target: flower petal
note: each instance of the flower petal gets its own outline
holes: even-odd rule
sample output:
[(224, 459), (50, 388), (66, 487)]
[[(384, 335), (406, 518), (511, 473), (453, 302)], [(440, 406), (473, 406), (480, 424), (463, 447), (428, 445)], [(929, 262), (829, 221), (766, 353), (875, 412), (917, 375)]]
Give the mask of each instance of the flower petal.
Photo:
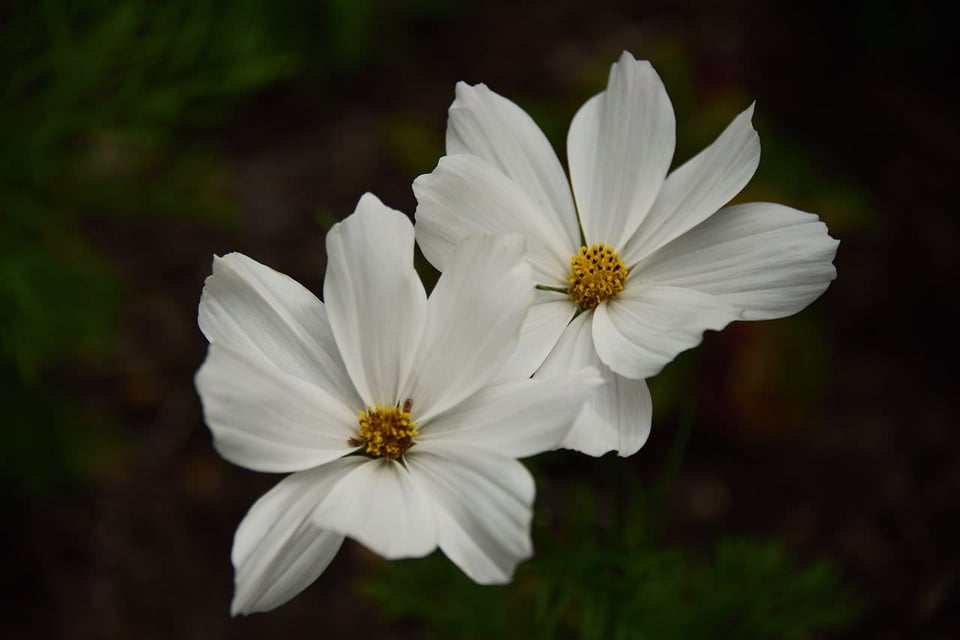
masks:
[(837, 274), (833, 262), (839, 242), (828, 235), (827, 227), (815, 215), (772, 203), (750, 203), (724, 208), (701, 224), (662, 248), (635, 269), (645, 282), (690, 288), (713, 296), (741, 310), (744, 319), (755, 320), (784, 317), (800, 311), (823, 293)]
[(401, 397), (414, 399), (418, 421), (424, 421), (456, 404), (486, 384), (502, 367), (516, 345), (520, 330), (534, 296), (530, 268), (524, 259), (523, 238), (517, 235), (503, 236), (469, 236), (459, 244), (449, 267), (440, 277), (428, 301), (426, 326), (411, 383)]
[(623, 251), (622, 258), (630, 265), (692, 228), (713, 214), (741, 191), (753, 176), (760, 161), (760, 140), (751, 123), (754, 108), (753, 104), (747, 109), (739, 114), (713, 143), (668, 176), (649, 213)]
[(543, 362), (576, 312), (576, 306), (566, 295), (550, 291), (536, 290), (535, 295), (535, 302), (530, 308), (522, 326), (519, 339), (516, 347), (496, 378), (529, 378)]
[(480, 447), (494, 453), (514, 458), (526, 457), (558, 448), (584, 403), (602, 382), (596, 369), (586, 368), (578, 373), (550, 379), (534, 380), (527, 379), (498, 382), (483, 388), (467, 399), (423, 426), (417, 443), (441, 442), (454, 446)]
[(540, 213), (552, 219), (553, 227), (565, 230), (565, 238), (571, 246), (578, 246), (579, 240), (576, 213), (567, 176), (547, 138), (528, 114), (516, 104), (492, 91), (484, 83), (472, 86), (460, 81), (456, 87), (456, 99), (450, 107), (446, 137), (446, 151), (448, 155), (469, 154), (479, 157), (513, 180), (538, 204)]
[(294, 280), (239, 253), (232, 253), (222, 257), (214, 257), (212, 275), (206, 279), (199, 310), (199, 325), (207, 339), (249, 354), (257, 354), (280, 371), (314, 383), (349, 403), (359, 398), (347, 374), (332, 334), (324, 305), (310, 292)]
[(510, 581), (517, 564), (532, 555), (530, 527), (535, 489), (533, 479), (523, 465), (513, 459), (479, 450), (464, 451), (458, 447), (431, 443), (413, 448), (408, 456), (409, 471), (424, 491), (431, 496), (439, 545), (446, 555), (472, 579), (481, 584), (502, 584)]
[(414, 233), (413, 226), (405, 215), (384, 205), (370, 193), (361, 197), (355, 212), (330, 230), (327, 235), (328, 265), (324, 287), (324, 293), (331, 326), (349, 375), (366, 405), (392, 405), (398, 401), (400, 391), (410, 372), (423, 330), (426, 312), (426, 294), (413, 265)]
[(394, 559), (426, 556), (437, 546), (437, 532), (431, 504), (427, 496), (401, 463), (383, 458), (369, 459), (358, 457), (363, 462), (355, 467), (325, 496), (312, 515), (313, 522), (322, 529), (328, 529), (353, 538), (385, 558)]
[(353, 457), (288, 476), (253, 505), (237, 529), (232, 550), (232, 561), (235, 568), (235, 591), (231, 609), (233, 615), (267, 611), (287, 602), (317, 579), (330, 563), (342, 544), (343, 535), (317, 528), (310, 520), (310, 514), (324, 495), (346, 473), (363, 459)]
[(602, 363), (594, 347), (592, 332), (593, 313), (585, 312), (574, 318), (541, 368), (537, 372), (534, 379), (550, 379), (585, 366), (592, 366), (600, 373), (603, 383), (595, 389), (578, 415), (574, 425), (562, 443), (563, 447), (579, 451), (592, 456), (599, 456), (614, 449), (622, 458), (636, 453), (645, 443), (650, 431), (652, 416), (652, 402), (646, 383), (642, 380), (633, 380), (617, 375)]
[(634, 379), (647, 378), (657, 374), (669, 362), (681, 352), (699, 344), (706, 329), (720, 330), (733, 320), (740, 319), (738, 310), (712, 296), (689, 289), (663, 286), (637, 287), (627, 288), (615, 298), (609, 299), (595, 308), (592, 331), (594, 343), (601, 360), (617, 374)]
[(280, 372), (256, 357), (214, 343), (210, 347), (207, 357), (196, 376), (196, 385), (202, 401), (206, 421), (214, 437), (214, 445), (222, 456), (234, 463), (257, 471), (276, 472), (297, 471), (325, 463), (345, 455), (355, 449), (346, 441), (355, 434), (356, 418), (352, 412), (320, 387), (295, 376)]
[(580, 243), (571, 245), (564, 230), (558, 226), (555, 217), (534, 201), (520, 186), (497, 169), (479, 158), (467, 154), (443, 157), (432, 173), (420, 176), (414, 181), (413, 188), (418, 201), (416, 215), (417, 241), (427, 259), (440, 271), (446, 271), (451, 263), (455, 245), (467, 235), (517, 233), (526, 239), (527, 258), (533, 268), (536, 281), (543, 284), (565, 287), (569, 258)]
[(584, 104), (574, 117), (568, 135), (568, 158), (572, 185), (587, 244), (602, 242), (619, 250), (633, 234), (649, 211), (662, 185), (672, 160), (675, 144), (675, 118), (671, 102), (659, 77), (649, 62), (636, 60), (625, 51), (617, 64), (612, 65), (607, 89)]

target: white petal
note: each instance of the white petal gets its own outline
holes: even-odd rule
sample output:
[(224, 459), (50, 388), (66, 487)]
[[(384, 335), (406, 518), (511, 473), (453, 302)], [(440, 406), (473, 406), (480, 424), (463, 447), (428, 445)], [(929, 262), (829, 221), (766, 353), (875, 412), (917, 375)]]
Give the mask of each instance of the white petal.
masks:
[(568, 180), (557, 156), (546, 137), (529, 115), (513, 102), (492, 91), (484, 84), (471, 86), (459, 81), (456, 87), (456, 98), (450, 108), (446, 137), (446, 151), (448, 155), (469, 154), (479, 157), (505, 174), (524, 190), (539, 207), (542, 214), (553, 218), (553, 225), (564, 230), (569, 244), (575, 246), (580, 242), (575, 210)]
[(524, 261), (523, 238), (519, 236), (481, 236), (469, 236), (459, 244), (449, 267), (440, 277), (428, 301), (426, 326), (411, 383), (401, 396), (414, 399), (417, 419), (424, 420), (451, 407), (483, 386), (500, 370), (516, 345), (520, 329), (534, 296), (529, 265)]
[(584, 104), (574, 117), (568, 135), (568, 157), (573, 191), (588, 244), (602, 242), (619, 250), (636, 230), (653, 203), (668, 171), (675, 147), (675, 118), (671, 102), (658, 75), (648, 62), (636, 60), (625, 51), (619, 62), (612, 66), (607, 89)]
[(252, 506), (237, 530), (232, 551), (232, 561), (235, 568), (235, 592), (231, 608), (232, 615), (270, 610), (290, 600), (313, 582), (327, 567), (341, 546), (343, 535), (317, 528), (310, 520), (311, 513), (323, 496), (345, 473), (363, 459), (351, 457), (320, 467), (288, 476)]
[(282, 372), (300, 377), (316, 384), (353, 405), (358, 396), (347, 374), (332, 334), (324, 305), (304, 287), (292, 279), (241, 254), (234, 253), (214, 258), (213, 274), (207, 278), (201, 299), (199, 313), (199, 326), (211, 343), (219, 343), (243, 352), (258, 355)]
[(394, 559), (426, 556), (437, 547), (437, 533), (431, 504), (421, 487), (413, 481), (407, 469), (399, 462), (382, 458), (362, 459), (364, 464), (358, 465), (333, 488), (313, 512), (313, 522), (321, 528), (336, 531), (358, 541), (385, 558)]
[(620, 256), (630, 265), (692, 228), (713, 214), (743, 189), (755, 173), (760, 157), (760, 139), (750, 122), (755, 108), (751, 106), (734, 119), (717, 140), (668, 176), (649, 213)]
[(527, 254), (537, 282), (554, 286), (566, 286), (566, 277), (569, 270), (569, 259), (579, 243), (571, 245), (563, 228), (559, 227), (554, 216), (549, 214), (518, 185), (499, 170), (479, 158), (468, 155), (442, 157), (433, 173), (420, 176), (414, 181), (413, 188), (418, 201), (416, 213), (417, 241), (427, 259), (440, 271), (446, 271), (451, 263), (455, 245), (466, 236), (479, 233), (486, 234), (516, 233), (525, 237)]
[(482, 389), (464, 401), (422, 427), (418, 443), (443, 442), (455, 446), (479, 447), (498, 454), (514, 458), (526, 457), (557, 448), (570, 430), (574, 420), (585, 402), (602, 382), (597, 369), (587, 368), (577, 373), (551, 379), (515, 380), (495, 383)]
[(531, 307), (524, 321), (516, 348), (498, 374), (496, 378), (528, 378), (538, 369), (554, 346), (576, 311), (576, 305), (565, 295), (550, 291), (536, 290), (535, 303)]
[(398, 401), (400, 390), (410, 372), (423, 330), (426, 312), (426, 294), (413, 265), (414, 233), (413, 226), (405, 215), (384, 205), (370, 193), (361, 197), (355, 212), (330, 230), (327, 235), (328, 265), (324, 287), (324, 293), (331, 326), (348, 372), (363, 400), (369, 407), (376, 404), (391, 405)]
[(767, 203), (750, 203), (726, 208), (664, 247), (638, 266), (637, 275), (646, 281), (694, 289), (712, 295), (741, 310), (744, 319), (755, 320), (784, 317), (800, 311), (823, 293), (837, 273), (832, 263), (839, 243), (828, 235), (827, 229), (817, 216), (780, 205)]
[(596, 457), (612, 450), (625, 457), (633, 454), (641, 448), (649, 435), (652, 417), (652, 403), (648, 388), (643, 380), (633, 380), (617, 375), (601, 362), (594, 347), (592, 333), (592, 313), (586, 312), (576, 317), (561, 337), (553, 351), (536, 374), (534, 379), (550, 379), (585, 366), (593, 366), (598, 370), (604, 382), (596, 388), (579, 414), (572, 429), (562, 443), (563, 447), (576, 450)]
[(712, 296), (689, 289), (663, 286), (628, 286), (621, 294), (598, 305), (594, 311), (593, 332), (594, 344), (601, 360), (617, 374), (633, 379), (646, 378), (655, 375), (681, 352), (699, 344), (706, 329), (720, 330), (733, 320), (740, 319), (738, 310)]
[(513, 459), (477, 450), (464, 451), (459, 448), (432, 443), (411, 449), (408, 462), (411, 474), (432, 498), (439, 545), (446, 555), (472, 579), (481, 584), (502, 584), (510, 581), (517, 563), (532, 556), (530, 527), (535, 489), (533, 479), (523, 465)]
[(345, 455), (354, 449), (347, 441), (356, 431), (356, 415), (321, 388), (297, 377), (279, 372), (255, 357), (215, 344), (211, 345), (206, 359), (196, 375), (196, 385), (202, 401), (205, 419), (214, 437), (214, 444), (218, 452), (233, 463), (258, 471), (275, 472), (297, 471), (325, 463)]

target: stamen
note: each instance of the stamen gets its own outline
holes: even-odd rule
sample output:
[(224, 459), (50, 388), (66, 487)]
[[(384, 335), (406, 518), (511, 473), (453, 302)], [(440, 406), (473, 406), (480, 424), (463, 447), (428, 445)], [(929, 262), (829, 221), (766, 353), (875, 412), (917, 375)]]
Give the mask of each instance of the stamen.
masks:
[(570, 259), (571, 270), (568, 280), (570, 284), (567, 293), (581, 309), (592, 309), (605, 299), (615, 296), (623, 290), (628, 271), (625, 264), (614, 249), (598, 242), (590, 247), (581, 247), (578, 254), (573, 255)]
[(417, 436), (416, 423), (411, 419), (412, 399), (406, 399), (402, 406), (385, 406), (367, 407), (367, 411), (360, 411), (358, 417), (359, 429), (357, 438), (349, 438), (347, 443), (353, 446), (365, 446), (365, 452), (373, 456), (394, 459), (398, 458), (413, 445), (413, 438)]

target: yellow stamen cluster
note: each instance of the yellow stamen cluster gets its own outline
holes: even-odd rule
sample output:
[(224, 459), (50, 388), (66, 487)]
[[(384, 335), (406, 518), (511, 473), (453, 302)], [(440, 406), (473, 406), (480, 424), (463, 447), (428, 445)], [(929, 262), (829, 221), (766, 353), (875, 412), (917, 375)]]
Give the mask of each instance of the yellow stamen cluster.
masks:
[(605, 299), (615, 296), (623, 290), (628, 271), (625, 264), (614, 249), (598, 242), (589, 247), (581, 247), (579, 252), (570, 258), (571, 271), (568, 280), (570, 284), (568, 293), (581, 309), (592, 309)]
[(408, 400), (401, 406), (384, 406), (378, 405), (374, 408), (368, 407), (366, 411), (359, 412), (358, 419), (359, 425), (358, 438), (349, 438), (349, 444), (353, 446), (365, 446), (366, 453), (377, 457), (381, 456), (395, 460), (413, 445), (413, 438), (417, 436), (416, 423), (412, 420), (410, 411), (412, 403)]

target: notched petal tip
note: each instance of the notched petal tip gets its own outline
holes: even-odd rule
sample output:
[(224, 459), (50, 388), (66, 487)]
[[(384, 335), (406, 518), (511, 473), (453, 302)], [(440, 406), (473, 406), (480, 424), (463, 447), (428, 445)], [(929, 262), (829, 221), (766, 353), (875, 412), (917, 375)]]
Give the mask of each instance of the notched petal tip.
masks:
[(724, 132), (733, 128), (735, 123), (745, 121), (746, 123), (746, 131), (749, 143), (753, 143), (756, 147), (756, 152), (757, 161), (759, 161), (760, 152), (759, 135), (753, 123), (753, 118), (755, 114), (756, 101), (752, 101), (751, 104), (738, 114)]
[(651, 75), (662, 83), (659, 74), (649, 60), (636, 58), (631, 52), (624, 50), (618, 60), (612, 64), (607, 88), (609, 89), (609, 84), (618, 73), (637, 73), (645, 75)]
[(230, 609), (230, 615), (234, 618), (246, 616), (252, 613), (258, 612), (252, 608), (251, 604), (241, 599), (240, 594), (235, 592), (234, 596), (231, 602)]
[(212, 260), (211, 273), (204, 279), (204, 290), (210, 282), (225, 269), (229, 267), (230, 263), (235, 259), (234, 256), (240, 255), (236, 252), (230, 252), (223, 255), (213, 254)]
[(460, 153), (462, 154), (448, 154), (441, 157), (432, 171), (422, 174), (416, 177), (411, 185), (415, 196), (418, 202), (417, 210), (421, 209), (423, 205), (423, 200), (427, 190), (437, 186), (439, 180), (445, 179), (436, 175), (442, 171), (447, 170), (456, 172), (460, 170), (464, 160), (468, 158), (479, 162), (483, 162), (478, 158)]
[(218, 271), (225, 269), (235, 270), (240, 265), (244, 263), (249, 264), (260, 264), (242, 252), (232, 251), (222, 255), (213, 254), (213, 270), (211, 274), (216, 275)]
[(482, 92), (490, 93), (490, 89), (485, 83), (481, 82), (475, 84), (471, 84), (464, 81), (457, 81), (455, 88), (455, 100), (451, 107), (452, 108), (456, 105), (458, 101), (463, 101), (469, 98), (471, 93)]
[(365, 192), (360, 197), (352, 213), (348, 216), (331, 226), (327, 233), (328, 238), (332, 235), (342, 234), (344, 229), (357, 224), (361, 224), (358, 222), (351, 222), (351, 220), (358, 220), (374, 216), (383, 216), (384, 218), (394, 215), (407, 219), (409, 222), (409, 217), (404, 213), (386, 204), (377, 196), (371, 192)]

